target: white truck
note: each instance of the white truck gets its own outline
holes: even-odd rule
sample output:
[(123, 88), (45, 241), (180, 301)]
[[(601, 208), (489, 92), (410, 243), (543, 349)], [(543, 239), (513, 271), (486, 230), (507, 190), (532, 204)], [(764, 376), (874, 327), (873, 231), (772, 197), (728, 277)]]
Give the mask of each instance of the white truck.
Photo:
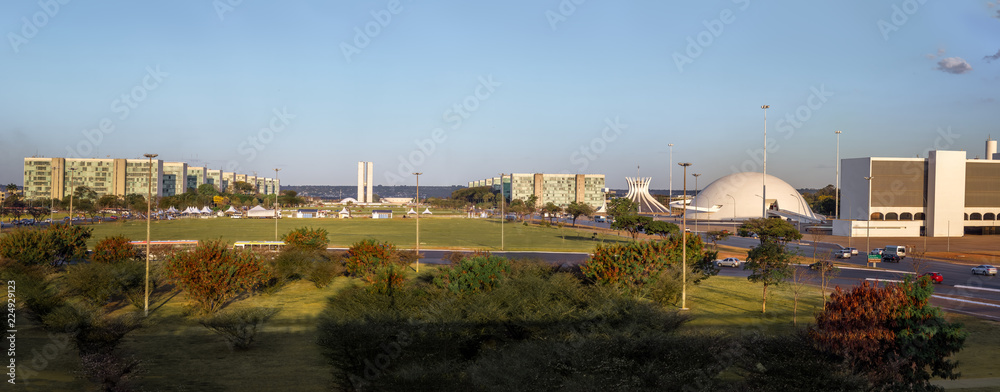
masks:
[(889, 245), (884, 248), (882, 254), (884, 259), (886, 256), (893, 257), (898, 257), (899, 260), (905, 259), (906, 255), (905, 254), (905, 246), (899, 246)]

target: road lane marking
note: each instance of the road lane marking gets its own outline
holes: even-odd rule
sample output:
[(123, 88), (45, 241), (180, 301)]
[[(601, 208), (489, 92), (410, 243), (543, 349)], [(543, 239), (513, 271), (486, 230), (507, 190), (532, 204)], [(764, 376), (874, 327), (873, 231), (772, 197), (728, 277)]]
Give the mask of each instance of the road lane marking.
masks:
[(961, 285), (956, 285), (952, 287), (966, 289), (978, 290), (981, 290), (995, 292), (1000, 292), (1000, 290), (996, 289), (977, 287)]

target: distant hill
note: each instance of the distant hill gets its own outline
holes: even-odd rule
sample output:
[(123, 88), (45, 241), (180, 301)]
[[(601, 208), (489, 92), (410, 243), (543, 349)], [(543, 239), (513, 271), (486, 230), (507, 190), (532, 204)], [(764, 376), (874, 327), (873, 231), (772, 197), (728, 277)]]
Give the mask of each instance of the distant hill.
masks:
[[(281, 190), (293, 190), (297, 192), (299, 196), (304, 196), (317, 197), (328, 200), (340, 200), (350, 197), (357, 198), (357, 185), (345, 186), (313, 185), (282, 185)], [(415, 197), (416, 193), (416, 186), (388, 186), (378, 185), (373, 187), (373, 193), (381, 197)], [(429, 197), (446, 198), (450, 197), (453, 191), (464, 188), (466, 186), (428, 186), (420, 185), (420, 194), (421, 198)]]

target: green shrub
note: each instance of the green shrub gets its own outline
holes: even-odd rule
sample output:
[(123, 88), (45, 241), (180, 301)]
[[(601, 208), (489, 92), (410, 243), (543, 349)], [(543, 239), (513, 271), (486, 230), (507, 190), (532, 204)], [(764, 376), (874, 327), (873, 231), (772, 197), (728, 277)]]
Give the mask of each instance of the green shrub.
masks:
[(144, 265), (140, 263), (118, 263), (114, 264), (100, 263), (81, 263), (68, 267), (63, 279), (66, 293), (71, 296), (78, 296), (92, 306), (101, 306), (116, 298), (124, 296), (130, 303), (140, 308), (144, 305), (144, 301), (135, 302), (134, 296), (136, 291), (144, 297), (145, 281), (145, 272)]
[(334, 278), (343, 274), (344, 272), (344, 266), (339, 262), (326, 260), (322, 260), (313, 264), (313, 268), (309, 272), (307, 280), (312, 281), (317, 288), (322, 288), (328, 286)]
[(44, 265), (27, 265), (8, 259), (0, 259), (0, 276), (16, 282), (17, 299), (26, 311), (26, 318), (39, 323), (50, 313), (57, 308), (63, 305), (64, 299), (55, 289), (47, 277), (51, 267)]
[(35, 229), (19, 229), (11, 231), (0, 237), (0, 258), (8, 258), (27, 265), (60, 264), (68, 260), (74, 260), (85, 259), (87, 250), (86, 242), (91, 236), (92, 229), (80, 226), (57, 225), (49, 226), (43, 230)]
[(306, 276), (312, 268), (312, 264), (320, 257), (313, 252), (298, 248), (292, 247), (282, 251), (272, 258), (265, 261), (266, 266), (269, 272), (271, 279), (269, 286), (280, 287), (288, 282), (300, 279)]
[(104, 238), (95, 245), (92, 257), (92, 261), (98, 263), (113, 263), (138, 260), (142, 258), (142, 253), (137, 247), (130, 243), (130, 238), (119, 235)]
[(367, 288), (373, 292), (381, 294), (386, 294), (390, 296), (394, 296), (396, 292), (402, 288), (405, 283), (405, 272), (404, 268), (397, 265), (388, 264), (378, 268), (368, 281), (371, 285)]
[(325, 229), (321, 228), (316, 229), (303, 227), (291, 231), (283, 235), (282, 240), (291, 247), (308, 250), (320, 251), (325, 250), (328, 244), (328, 233)]
[(193, 299), (204, 313), (212, 313), (219, 309), (240, 293), (250, 290), (267, 281), (269, 277), (257, 255), (251, 252), (236, 252), (220, 241), (211, 241), (202, 244), (190, 252), (175, 253), (168, 261), (166, 268), (169, 277)]
[(198, 321), (203, 326), (224, 337), (231, 350), (244, 350), (249, 348), (255, 340), (262, 325), (278, 313), (279, 309), (263, 308), (241, 308), (230, 311), (222, 312)]
[(512, 266), (510, 260), (504, 257), (494, 256), (478, 256), (464, 259), (451, 268), (445, 269), (433, 280), (435, 284), (456, 294), (461, 293), (487, 291), (491, 290), (511, 273)]

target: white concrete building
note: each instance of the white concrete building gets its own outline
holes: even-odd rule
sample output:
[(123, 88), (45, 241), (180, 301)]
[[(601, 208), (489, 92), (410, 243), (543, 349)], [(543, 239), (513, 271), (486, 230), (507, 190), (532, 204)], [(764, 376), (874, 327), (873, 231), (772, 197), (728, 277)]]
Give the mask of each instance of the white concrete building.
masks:
[[(841, 184), (840, 219), (834, 222), (833, 235), (879, 237), (898, 236), (962, 237), (966, 232), (980, 234), (996, 234), (1000, 221), (996, 220), (1000, 212), (1000, 160), (967, 159), (966, 151), (930, 151), (927, 158), (882, 158), (876, 157), (845, 159), (841, 161)], [(991, 144), (987, 141), (987, 157), (994, 158), (989, 150)]]

